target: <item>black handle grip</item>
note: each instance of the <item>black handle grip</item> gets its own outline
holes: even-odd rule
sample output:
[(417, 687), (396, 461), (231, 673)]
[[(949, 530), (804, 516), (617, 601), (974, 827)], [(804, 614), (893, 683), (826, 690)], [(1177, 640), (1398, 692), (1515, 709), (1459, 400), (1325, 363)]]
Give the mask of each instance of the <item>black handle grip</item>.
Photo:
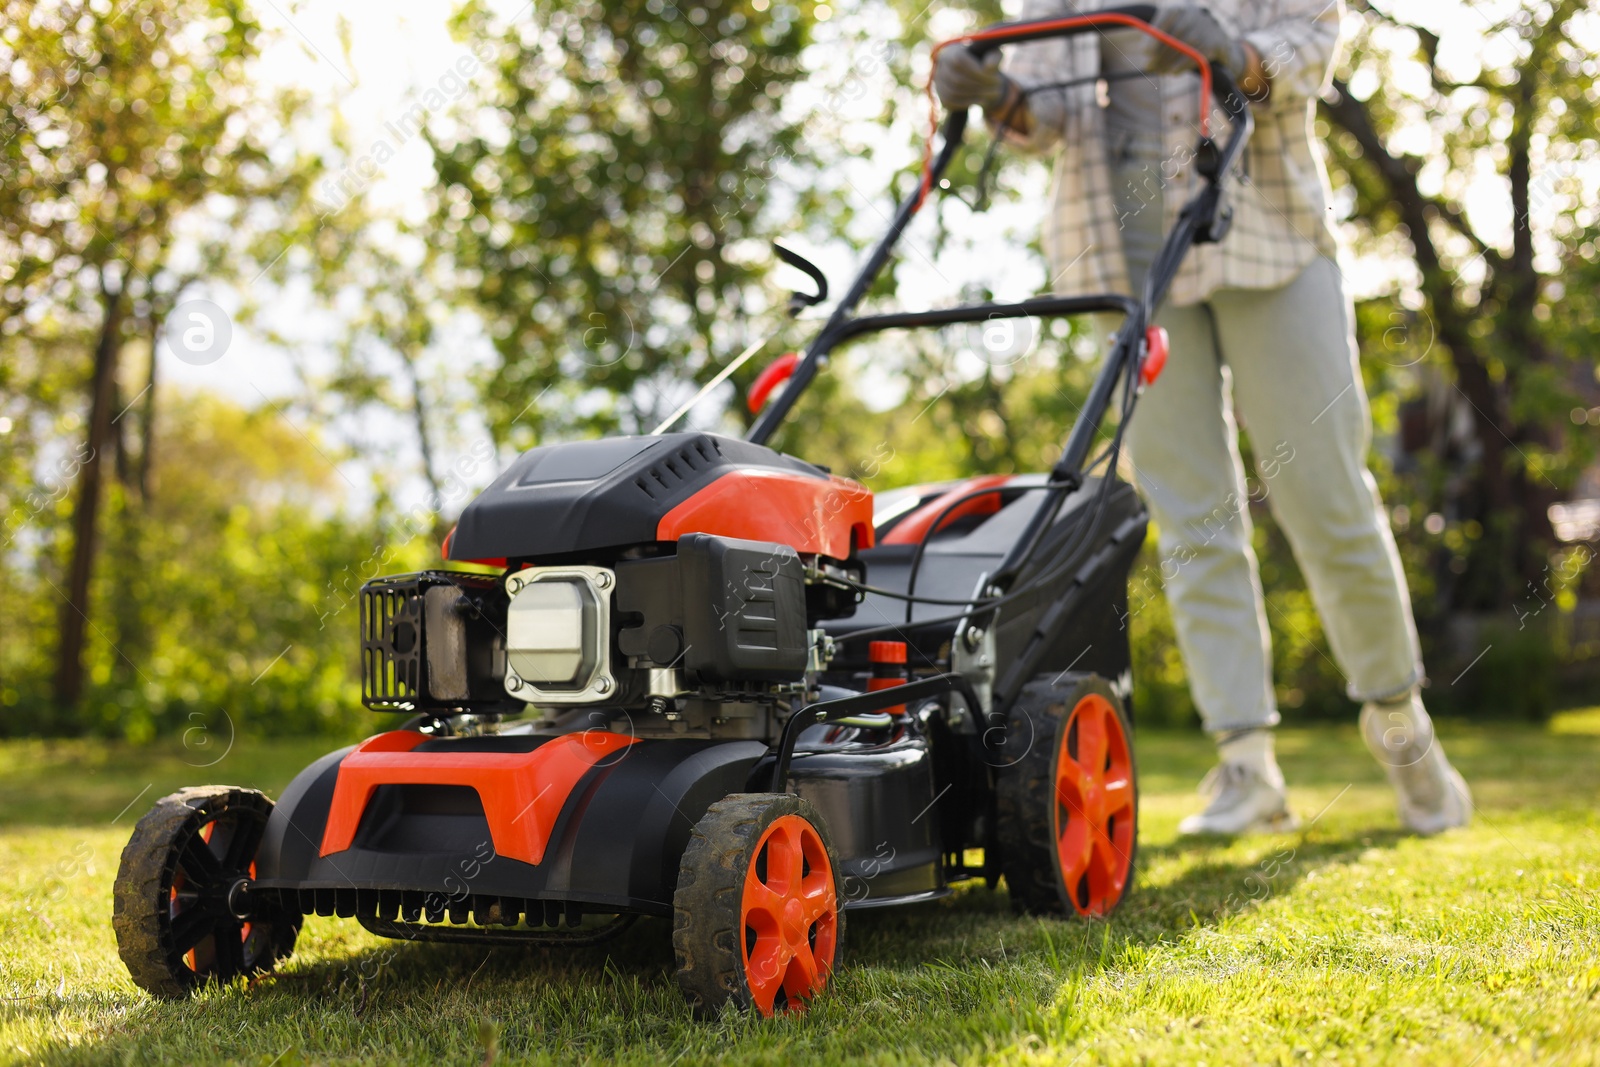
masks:
[(771, 792), (788, 792), (788, 774), (795, 745), (801, 733), (811, 726), (864, 713), (879, 711), (896, 704), (912, 702), (954, 691), (960, 693), (970, 709), (980, 709), (980, 704), (971, 683), (963, 674), (948, 672), (886, 689), (810, 704), (794, 712), (785, 724), (776, 748), (768, 747), (774, 757), (771, 782)]
[(807, 275), (817, 285), (817, 292), (813, 294), (792, 292), (789, 301), (789, 311), (791, 316), (796, 315), (806, 307), (814, 306), (826, 300), (829, 290), (827, 279), (818, 267), (798, 254), (773, 241), (771, 246), (777, 258)]
[[(1093, 33), (1118, 28), (1115, 24), (1097, 25), (1089, 24), (1068, 29), (1051, 26), (1061, 18), (1052, 18), (999, 24), (986, 28), (986, 32), (1005, 31), (1003, 35), (973, 42), (967, 46), (975, 56), (981, 57), (1003, 45), (1055, 37), (1072, 36), (1083, 33)], [(1158, 8), (1156, 4), (1134, 4), (1082, 12), (1082, 16), (1121, 15), (1149, 23), (1155, 18)]]

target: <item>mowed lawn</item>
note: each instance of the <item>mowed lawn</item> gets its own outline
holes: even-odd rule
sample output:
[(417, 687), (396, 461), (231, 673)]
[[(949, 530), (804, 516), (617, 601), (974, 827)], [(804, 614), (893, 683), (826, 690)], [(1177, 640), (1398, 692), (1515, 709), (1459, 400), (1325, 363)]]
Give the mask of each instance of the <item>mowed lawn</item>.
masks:
[(158, 797), (180, 785), (216, 781), (278, 790), (322, 745), (241, 742), (212, 768), (191, 767), (216, 755), (86, 744), (0, 744), (0, 1061), (59, 1063), (783, 1063), (1288, 1063), (1293, 1061), (1600, 1064), (1600, 709), (1564, 714), (1545, 729), (1447, 725), (1449, 749), (1473, 785), (1480, 814), (1472, 829), (1425, 841), (1399, 833), (1387, 787), (1352, 728), (1284, 729), (1279, 746), (1305, 832), (1207, 846), (1175, 842), (1175, 823), (1198, 802), (1192, 788), (1210, 761), (1198, 734), (1146, 733), (1138, 741), (1143, 790), (1140, 867), (1134, 895), (1110, 922), (1058, 922), (1013, 918), (1005, 894), (974, 887), (935, 905), (850, 917), (843, 966), (829, 995), (801, 1017), (693, 1022), (674, 984), (667, 923), (646, 921), (607, 947), (573, 950), (397, 945), (369, 936), (352, 920), (308, 918), (295, 955), (275, 978), (207, 991), (186, 1004), (157, 1003), (133, 988), (117, 958), (110, 924), (111, 887), (120, 850), (136, 818)]

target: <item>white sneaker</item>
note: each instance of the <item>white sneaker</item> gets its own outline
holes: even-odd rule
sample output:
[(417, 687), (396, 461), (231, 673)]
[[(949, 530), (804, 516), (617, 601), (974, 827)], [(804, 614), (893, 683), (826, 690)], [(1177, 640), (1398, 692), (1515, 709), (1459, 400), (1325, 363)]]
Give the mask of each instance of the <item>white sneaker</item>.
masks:
[(1401, 822), (1414, 833), (1429, 835), (1469, 824), (1472, 811), (1471, 794), (1464, 780), (1447, 760), (1419, 694), (1414, 692), (1393, 702), (1383, 703), (1369, 702), (1363, 706), (1360, 718), (1361, 733), (1370, 751), (1385, 769), (1388, 779), (1396, 792)]
[(1211, 771), (1201, 783), (1200, 792), (1211, 794), (1211, 801), (1203, 812), (1186, 818), (1179, 823), (1179, 835), (1235, 835), (1260, 832), (1288, 832), (1298, 829), (1299, 821), (1288, 808), (1286, 790), (1281, 781), (1271, 783), (1254, 768), (1240, 763), (1224, 761)]

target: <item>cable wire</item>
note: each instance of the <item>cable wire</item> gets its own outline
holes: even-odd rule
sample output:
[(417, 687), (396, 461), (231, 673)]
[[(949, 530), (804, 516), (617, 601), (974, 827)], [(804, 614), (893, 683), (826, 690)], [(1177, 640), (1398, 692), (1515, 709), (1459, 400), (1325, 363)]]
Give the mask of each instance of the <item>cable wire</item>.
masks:
[[(969, 609), (956, 614), (867, 628), (840, 635), (841, 640), (853, 641), (882, 633), (902, 633), (906, 630), (960, 622), (977, 611), (987, 612), (1014, 601), (1055, 580), (1067, 572), (1076, 561), (1076, 557), (1099, 530), (1105, 516), (1110, 486), (1114, 481), (1115, 465), (1120, 455), (1122, 440), (1137, 397), (1134, 383), (1137, 379), (1138, 360), (1130, 358), (1123, 371), (1124, 386), (1118, 424), (1106, 449), (1084, 469), (1086, 474), (1101, 457), (1109, 457), (1110, 465), (1101, 479), (1088, 517), (1091, 521), (1079, 524), (1071, 541), (1056, 553), (1061, 560), (1056, 566), (1036, 576), (1024, 586), (993, 598), (972, 598), (963, 602)], [(1041, 536), (1021, 563), (1026, 564), (1045, 541)]]

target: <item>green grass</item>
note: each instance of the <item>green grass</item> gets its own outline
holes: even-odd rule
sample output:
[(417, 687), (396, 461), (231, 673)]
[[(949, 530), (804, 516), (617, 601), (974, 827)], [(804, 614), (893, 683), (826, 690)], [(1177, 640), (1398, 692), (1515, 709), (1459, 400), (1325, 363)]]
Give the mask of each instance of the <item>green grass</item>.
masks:
[(1176, 844), (1175, 822), (1198, 802), (1192, 790), (1210, 755), (1201, 737), (1150, 732), (1139, 739), (1144, 792), (1139, 885), (1110, 922), (1052, 922), (1012, 918), (1004, 894), (971, 889), (932, 906), (850, 916), (845, 965), (830, 994), (805, 1015), (770, 1021), (731, 1016), (709, 1025), (692, 1022), (672, 980), (667, 924), (647, 921), (607, 948), (556, 951), (392, 944), (369, 936), (352, 921), (309, 918), (295, 955), (275, 978), (207, 991), (186, 1004), (155, 1003), (134, 989), (118, 961), (110, 927), (110, 890), (120, 849), (135, 819), (155, 798), (180, 785), (219, 780), (277, 790), (321, 745), (241, 742), (212, 768), (180, 749), (120, 749), (88, 744), (8, 743), (0, 753), (0, 1062), (480, 1063), (484, 1062), (777, 1063), (1278, 1063), (1283, 1062), (1600, 1063), (1600, 708), (1559, 717), (1548, 729), (1453, 726), (1447, 744), (1475, 788), (1481, 816), (1472, 828), (1425, 841), (1399, 833), (1386, 786), (1352, 729), (1284, 730), (1279, 745), (1298, 811), (1317, 822), (1301, 834), (1212, 845)]

